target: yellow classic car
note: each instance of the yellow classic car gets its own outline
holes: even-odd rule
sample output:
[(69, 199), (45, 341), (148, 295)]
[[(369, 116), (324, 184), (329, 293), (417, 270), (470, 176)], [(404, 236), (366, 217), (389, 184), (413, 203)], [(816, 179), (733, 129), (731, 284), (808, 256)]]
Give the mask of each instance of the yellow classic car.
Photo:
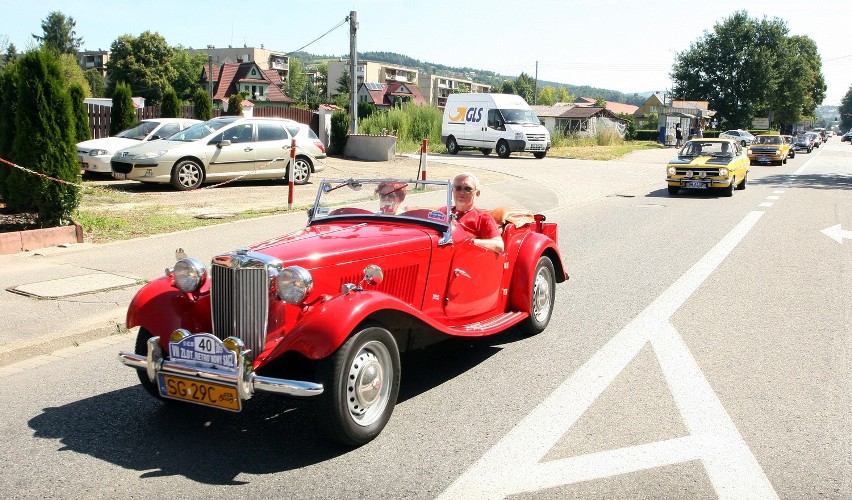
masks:
[(787, 159), (790, 154), (791, 144), (784, 140), (783, 136), (778, 134), (762, 134), (756, 136), (754, 142), (748, 147), (747, 154), (751, 164), (758, 163), (765, 163), (781, 165), (786, 163)]
[(678, 157), (668, 162), (666, 179), (669, 195), (676, 195), (682, 189), (693, 189), (702, 190), (715, 189), (720, 190), (723, 196), (732, 196), (735, 188), (741, 190), (746, 188), (750, 162), (742, 147), (737, 141), (729, 139), (696, 138), (688, 141), (678, 153)]

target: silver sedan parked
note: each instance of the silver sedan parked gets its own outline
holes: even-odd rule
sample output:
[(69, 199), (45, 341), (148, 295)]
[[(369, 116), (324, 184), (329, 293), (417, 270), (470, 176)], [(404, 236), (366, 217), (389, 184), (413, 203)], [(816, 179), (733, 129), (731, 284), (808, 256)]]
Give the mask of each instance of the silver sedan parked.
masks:
[(169, 184), (179, 190), (194, 190), (204, 183), (219, 182), (235, 179), (286, 179), (292, 139), (296, 139), (297, 146), (294, 176), (296, 184), (306, 184), (312, 172), (324, 170), (324, 164), (318, 160), (326, 157), (325, 148), (314, 132), (306, 125), (288, 119), (274, 118), (221, 117), (197, 124), (163, 141), (135, 146), (118, 151), (113, 157), (111, 162), (114, 178)]

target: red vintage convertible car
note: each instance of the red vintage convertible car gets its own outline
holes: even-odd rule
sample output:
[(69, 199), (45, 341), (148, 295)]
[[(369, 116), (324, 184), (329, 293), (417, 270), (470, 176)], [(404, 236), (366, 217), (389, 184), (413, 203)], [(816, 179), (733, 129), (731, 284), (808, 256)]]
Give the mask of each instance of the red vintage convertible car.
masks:
[[(487, 336), (514, 326), (531, 335), (546, 328), (554, 308), (555, 284), (568, 279), (557, 245), (557, 226), (540, 215), (509, 208), (492, 212), (501, 227), (506, 250), (498, 254), (471, 244), (470, 236), (451, 219), (452, 183), (439, 181), (344, 179), (322, 181), (305, 229), (214, 257), (209, 266), (178, 251), (177, 261), (164, 276), (145, 285), (129, 304), (127, 328), (139, 327), (135, 350), (118, 355), (124, 364), (137, 369), (142, 386), (157, 399), (185, 401), (238, 412), (256, 391), (295, 397), (319, 397), (318, 409), (329, 437), (349, 445), (362, 445), (377, 436), (388, 422), (398, 397), (401, 369), (399, 352), (419, 348), (451, 336)], [(420, 207), (394, 214), (379, 210), (376, 186), (386, 181), (406, 186), (409, 199)]]

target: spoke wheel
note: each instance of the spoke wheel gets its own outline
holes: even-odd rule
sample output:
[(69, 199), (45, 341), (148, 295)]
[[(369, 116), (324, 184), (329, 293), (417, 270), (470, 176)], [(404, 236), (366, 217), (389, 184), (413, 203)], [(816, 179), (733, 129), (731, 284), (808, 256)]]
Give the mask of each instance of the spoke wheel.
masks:
[(295, 160), (294, 179), (294, 183), (299, 185), (303, 185), (307, 183), (310, 177), (311, 171), (311, 165), (310, 161), (302, 157), (297, 157)]
[(519, 325), (522, 331), (529, 335), (534, 335), (544, 330), (548, 324), (553, 312), (555, 293), (555, 271), (552, 261), (547, 256), (542, 256), (537, 263), (531, 289), (530, 316)]
[(374, 439), (386, 425), (393, 411), (398, 394), (401, 369), (398, 350), (395, 340), (389, 331), (377, 325), (367, 325), (348, 339), (334, 354), (322, 362), (320, 368), (326, 390), (320, 401), (325, 422), (323, 428), (330, 438), (350, 446), (360, 446)]
[(193, 160), (180, 160), (174, 167), (172, 171), (171, 182), (172, 186), (179, 190), (192, 190), (198, 188), (202, 183), (204, 179), (204, 171), (203, 167)]

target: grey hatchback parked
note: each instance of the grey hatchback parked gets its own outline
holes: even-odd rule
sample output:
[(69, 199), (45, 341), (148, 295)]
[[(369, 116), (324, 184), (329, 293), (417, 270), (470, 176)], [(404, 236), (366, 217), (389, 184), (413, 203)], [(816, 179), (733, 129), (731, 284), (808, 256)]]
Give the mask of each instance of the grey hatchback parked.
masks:
[(323, 170), (324, 164), (315, 160), (326, 158), (324, 145), (308, 126), (292, 120), (272, 118), (221, 117), (197, 124), (162, 141), (135, 146), (118, 151), (112, 158), (111, 164), (114, 178), (156, 183), (169, 183), (178, 190), (192, 190), (207, 182), (220, 182), (237, 179), (287, 179), (292, 139), (296, 140), (296, 155), (294, 177), (296, 184), (306, 184), (312, 173)]

